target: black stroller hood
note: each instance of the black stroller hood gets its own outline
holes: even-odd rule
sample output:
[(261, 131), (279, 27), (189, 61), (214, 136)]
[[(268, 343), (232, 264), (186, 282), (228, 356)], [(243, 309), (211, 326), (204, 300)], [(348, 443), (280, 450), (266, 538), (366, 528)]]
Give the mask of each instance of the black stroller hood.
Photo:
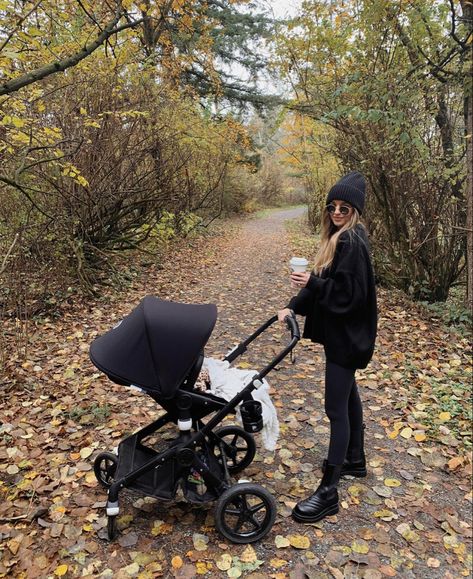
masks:
[(171, 398), (194, 365), (208, 340), (215, 325), (217, 317), (217, 307), (213, 304), (186, 304), (162, 300), (152, 296), (146, 296), (138, 306), (115, 327), (102, 336), (94, 340), (90, 348), (90, 357), (94, 365), (119, 383), (132, 384), (160, 394), (165, 398)]

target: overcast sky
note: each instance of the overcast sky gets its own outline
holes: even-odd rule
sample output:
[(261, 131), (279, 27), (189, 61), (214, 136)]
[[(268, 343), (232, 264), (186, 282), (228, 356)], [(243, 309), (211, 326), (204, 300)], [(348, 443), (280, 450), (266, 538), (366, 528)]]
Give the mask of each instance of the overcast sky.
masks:
[(264, 3), (273, 11), (275, 16), (279, 18), (295, 15), (298, 7), (301, 3), (301, 0), (264, 0)]

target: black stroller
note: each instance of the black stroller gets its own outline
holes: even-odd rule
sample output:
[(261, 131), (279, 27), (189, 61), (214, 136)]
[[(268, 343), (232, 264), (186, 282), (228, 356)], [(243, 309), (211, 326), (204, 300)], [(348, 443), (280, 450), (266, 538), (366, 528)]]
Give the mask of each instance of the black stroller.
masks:
[[(117, 454), (102, 451), (95, 459), (94, 468), (97, 479), (109, 492), (106, 506), (109, 539), (113, 540), (117, 535), (118, 496), (121, 489), (128, 488), (162, 500), (173, 500), (179, 487), (188, 501), (195, 503), (216, 501), (215, 524), (224, 537), (236, 543), (249, 543), (259, 540), (270, 531), (276, 516), (276, 503), (272, 495), (261, 485), (245, 482), (233, 484), (231, 477), (248, 466), (255, 456), (256, 446), (252, 433), (262, 429), (261, 403), (252, 399), (251, 393), (262, 385), (262, 380), (296, 345), (300, 337), (298, 325), (294, 317), (285, 318), (291, 333), (291, 343), (260, 372), (230, 402), (194, 387), (204, 360), (204, 349), (217, 320), (217, 307), (212, 304), (183, 304), (146, 296), (139, 305), (114, 328), (93, 342), (90, 349), (92, 363), (117, 384), (136, 387), (148, 394), (165, 410), (165, 415), (120, 442)], [(246, 351), (249, 344), (278, 319), (275, 315), (243, 342), (228, 353), (224, 359), (230, 363)], [(235, 412), (240, 402), (243, 427), (228, 425), (215, 429), (226, 416)], [(172, 422), (177, 425), (174, 440), (157, 439), (155, 432)], [(206, 423), (202, 419), (211, 415)]]

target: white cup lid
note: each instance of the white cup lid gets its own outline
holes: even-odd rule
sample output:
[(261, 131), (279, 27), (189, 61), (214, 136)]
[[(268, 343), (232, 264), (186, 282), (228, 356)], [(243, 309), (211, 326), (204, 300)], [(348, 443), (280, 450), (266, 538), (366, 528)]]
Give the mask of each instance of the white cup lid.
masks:
[(299, 266), (307, 266), (308, 264), (308, 262), (306, 258), (300, 257), (292, 257), (290, 261), (290, 265)]

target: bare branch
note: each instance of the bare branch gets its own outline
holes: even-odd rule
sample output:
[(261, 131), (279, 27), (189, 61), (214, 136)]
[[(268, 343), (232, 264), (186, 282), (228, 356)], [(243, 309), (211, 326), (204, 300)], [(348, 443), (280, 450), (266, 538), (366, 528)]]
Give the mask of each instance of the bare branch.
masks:
[(42, 209), (37, 204), (32, 198), (24, 186), (21, 185), (8, 177), (4, 176), (5, 175), (0, 175), (0, 181), (10, 186), (15, 188), (20, 191), (24, 195), (25, 195), (30, 202), (41, 214), (50, 219), (54, 221), (54, 217), (53, 217), (47, 213)]
[(2, 264), (0, 268), (0, 276), (5, 271), (7, 262), (9, 257), (13, 250), (13, 249), (17, 242), (19, 237), (19, 233), (16, 233), (16, 234), (11, 245), (6, 254), (3, 260)]

